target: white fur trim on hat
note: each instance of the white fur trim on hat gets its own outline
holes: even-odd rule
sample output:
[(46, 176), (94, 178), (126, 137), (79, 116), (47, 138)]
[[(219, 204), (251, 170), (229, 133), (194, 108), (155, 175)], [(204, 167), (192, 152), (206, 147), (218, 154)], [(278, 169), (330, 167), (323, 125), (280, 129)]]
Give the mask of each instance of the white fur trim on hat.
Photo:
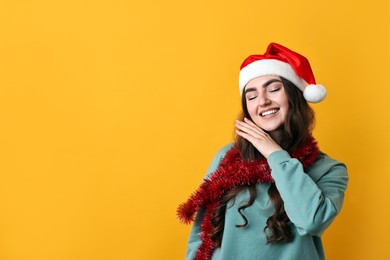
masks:
[(245, 67), (241, 69), (239, 77), (239, 83), (240, 95), (242, 95), (243, 90), (247, 83), (253, 79), (261, 76), (270, 75), (280, 76), (290, 81), (298, 87), (303, 92), (306, 86), (306, 82), (296, 74), (292, 67), (287, 63), (274, 59), (265, 59), (256, 61), (249, 64)]

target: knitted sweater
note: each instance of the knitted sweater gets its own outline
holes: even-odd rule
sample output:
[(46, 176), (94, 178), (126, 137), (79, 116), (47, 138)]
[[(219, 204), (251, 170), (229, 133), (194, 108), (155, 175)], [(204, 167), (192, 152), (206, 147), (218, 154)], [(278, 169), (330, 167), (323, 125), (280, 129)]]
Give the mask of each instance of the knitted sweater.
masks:
[[(238, 194), (234, 203), (229, 203), (226, 211), (223, 238), (221, 247), (214, 249), (212, 260), (234, 260), (238, 259), (245, 260), (269, 259), (294, 260), (308, 260), (325, 259), (321, 238), (322, 233), (329, 226), (341, 209), (348, 180), (348, 176), (345, 165), (330, 158), (325, 153), (320, 153), (315, 163), (304, 172), (301, 164), (298, 160), (293, 158), (284, 150), (273, 152), (268, 158), (268, 163), (272, 171), (271, 174), (275, 181), (276, 186), (284, 202), (285, 210), (291, 222), (294, 239), (290, 243), (267, 244), (266, 238), (263, 232), (267, 220), (274, 212), (274, 208), (268, 194), (269, 183), (256, 184), (256, 198), (254, 204), (242, 211), (248, 220), (248, 225), (243, 228), (236, 227), (237, 224), (242, 224), (243, 220), (238, 211), (239, 207), (247, 202), (250, 193), (246, 190)], [(200, 211), (197, 215), (190, 234), (187, 247), (186, 260), (193, 260), (201, 242), (199, 238), (201, 224), (204, 212)], [(222, 148), (216, 155), (212, 161), (205, 178), (217, 169), (219, 164), (232, 144)]]

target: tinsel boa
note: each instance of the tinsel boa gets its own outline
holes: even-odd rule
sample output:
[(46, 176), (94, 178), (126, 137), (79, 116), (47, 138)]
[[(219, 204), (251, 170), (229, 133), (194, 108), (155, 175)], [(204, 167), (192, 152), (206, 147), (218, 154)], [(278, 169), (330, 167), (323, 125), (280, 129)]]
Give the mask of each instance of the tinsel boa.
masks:
[[(226, 192), (237, 186), (248, 185), (259, 183), (273, 183), (274, 181), (271, 175), (271, 170), (265, 158), (252, 161), (243, 161), (237, 147), (233, 146), (226, 154), (222, 160), (217, 170), (210, 174), (193, 194), (189, 198), (186, 202), (180, 205), (177, 210), (177, 215), (181, 222), (188, 224), (194, 220), (195, 214), (202, 208), (206, 211), (201, 224), (201, 231), (200, 238), (202, 242), (198, 249), (195, 260), (206, 260), (210, 259), (215, 248), (215, 244), (211, 239), (211, 234), (213, 229), (212, 220), (214, 210), (218, 207), (220, 200), (224, 194)], [(305, 144), (290, 152), (290, 156), (299, 160), (305, 169), (314, 163), (318, 155), (319, 151), (316, 140), (311, 136)]]

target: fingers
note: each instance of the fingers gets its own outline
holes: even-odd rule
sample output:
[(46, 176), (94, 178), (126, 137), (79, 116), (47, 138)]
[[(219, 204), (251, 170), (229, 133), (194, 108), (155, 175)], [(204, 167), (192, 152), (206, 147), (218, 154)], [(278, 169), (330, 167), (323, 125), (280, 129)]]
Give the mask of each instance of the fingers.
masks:
[(254, 123), (254, 122), (247, 118), (244, 118), (244, 122), (252, 127), (254, 128), (252, 129), (255, 129), (258, 133), (267, 134), (263, 129)]
[(240, 122), (237, 122), (236, 125), (237, 131), (248, 134), (248, 135), (253, 136), (257, 138), (259, 138), (261, 137), (261, 133), (260, 133), (255, 129), (253, 127), (249, 126), (244, 123)]
[(251, 143), (256, 146), (256, 145), (259, 141), (260, 140), (265, 138), (253, 136), (252, 134), (247, 133), (240, 130), (236, 130), (236, 134), (240, 136), (245, 139)]
[(267, 136), (267, 134), (260, 128), (248, 119), (244, 119), (245, 121), (246, 122), (242, 122), (237, 120), (236, 122), (236, 126), (239, 131), (244, 132), (258, 138)]
[(256, 138), (251, 135), (248, 134), (242, 131), (238, 130), (236, 130), (236, 134), (242, 137), (252, 143), (254, 142)]
[(244, 122), (254, 127), (259, 129), (264, 132), (264, 131), (253, 122), (249, 119), (248, 118), (244, 118)]
[(272, 152), (283, 149), (271, 138), (271, 136), (253, 122), (248, 119), (244, 118), (244, 122), (236, 120), (236, 134), (249, 141), (266, 159)]

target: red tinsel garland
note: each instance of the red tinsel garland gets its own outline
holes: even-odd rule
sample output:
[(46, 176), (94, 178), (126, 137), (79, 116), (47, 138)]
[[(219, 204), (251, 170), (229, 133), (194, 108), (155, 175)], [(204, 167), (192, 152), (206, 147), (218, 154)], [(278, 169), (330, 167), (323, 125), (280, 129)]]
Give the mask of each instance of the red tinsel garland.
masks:
[[(205, 210), (205, 215), (201, 225), (201, 231), (200, 238), (202, 243), (198, 249), (195, 260), (206, 260), (210, 259), (215, 248), (215, 244), (211, 239), (211, 235), (213, 228), (212, 222), (213, 212), (219, 204), (220, 200), (224, 194), (226, 192), (237, 186), (248, 185), (259, 183), (273, 183), (274, 181), (271, 175), (271, 170), (265, 158), (249, 162), (243, 161), (237, 147), (233, 146), (226, 154), (219, 166), (217, 170), (212, 173), (189, 198), (186, 202), (180, 205), (177, 210), (178, 217), (183, 223), (188, 224), (194, 220), (195, 213), (203, 207)], [(319, 152), (316, 140), (311, 136), (306, 143), (306, 144), (290, 152), (290, 156), (299, 160), (302, 164), (304, 169), (313, 164), (317, 157)]]

